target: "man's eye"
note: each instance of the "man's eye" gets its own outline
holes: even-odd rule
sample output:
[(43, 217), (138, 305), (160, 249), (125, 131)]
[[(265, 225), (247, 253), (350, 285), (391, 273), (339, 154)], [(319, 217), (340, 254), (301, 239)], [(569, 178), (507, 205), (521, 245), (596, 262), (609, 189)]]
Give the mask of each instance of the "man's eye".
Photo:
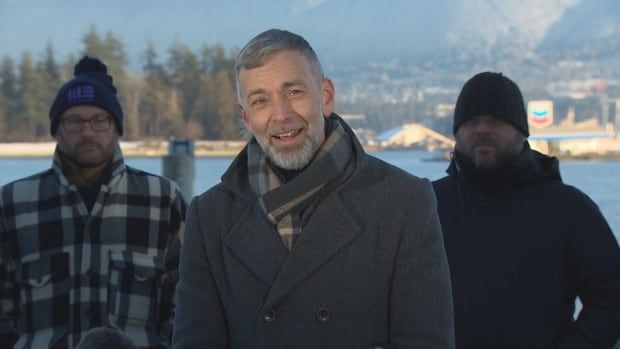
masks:
[(266, 99), (264, 98), (257, 98), (259, 99), (252, 100), (250, 104), (253, 106), (259, 106), (266, 103)]
[(80, 118), (66, 118), (64, 122), (70, 124), (80, 124), (82, 123), (82, 119)]
[(92, 119), (92, 122), (99, 123), (106, 123), (108, 119), (104, 116), (97, 116)]
[(293, 89), (289, 91), (288, 90), (288, 95), (291, 96), (295, 96), (299, 95), (303, 93), (303, 91), (298, 89)]

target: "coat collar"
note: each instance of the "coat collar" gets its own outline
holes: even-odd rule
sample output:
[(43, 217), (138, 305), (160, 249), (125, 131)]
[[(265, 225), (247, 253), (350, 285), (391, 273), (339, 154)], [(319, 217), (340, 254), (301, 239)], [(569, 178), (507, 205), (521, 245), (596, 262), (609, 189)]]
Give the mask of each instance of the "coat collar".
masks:
[[(111, 168), (111, 172), (109, 180), (105, 183), (103, 183), (103, 187), (113, 187), (121, 178), (124, 173), (125, 173), (126, 167), (123, 157), (122, 152), (120, 145), (117, 144), (113, 154)], [(53, 158), (52, 169), (58, 178), (62, 186), (74, 188), (75, 186), (71, 184), (63, 172), (63, 164), (59, 148), (56, 146)]]
[[(221, 179), (222, 184), (229, 190), (240, 196), (248, 199), (252, 199), (256, 196), (250, 186), (248, 179), (248, 168), (247, 170), (248, 157), (247, 150), (247, 144), (233, 160), (228, 168), (222, 176)], [(351, 138), (353, 150), (353, 157), (355, 157), (356, 166), (359, 166), (365, 158), (366, 154), (362, 146), (352, 130), (349, 126), (340, 116), (335, 113), (331, 113), (330, 118), (337, 119)]]
[(522, 151), (513, 161), (500, 171), (493, 181), (479, 181), (472, 169), (473, 165), (466, 166), (463, 162), (464, 158), (460, 158), (453, 153), (451, 163), (446, 171), (459, 185), (460, 198), (471, 200), (477, 206), (487, 206), (497, 210), (501, 207), (500, 203), (515, 192), (518, 188), (541, 182), (552, 181), (562, 182), (557, 158), (548, 156), (531, 149), (527, 141)]
[[(247, 174), (247, 149), (244, 148), (221, 178), (224, 186), (246, 200), (248, 207), (230, 230), (223, 235), (224, 243), (236, 257), (270, 289), (265, 305), (273, 304), (287, 295), (324, 264), (358, 237), (361, 231), (359, 224), (339, 196), (337, 188), (320, 203), (316, 208), (290, 252), (286, 249), (275, 227), (268, 220), (258, 206), (256, 197), (249, 185)], [(366, 158), (363, 148), (348, 125), (335, 113), (329, 117), (339, 118), (345, 129), (352, 139), (355, 165), (352, 176), (356, 175)]]
[[(561, 181), (558, 158), (548, 156), (531, 149), (528, 142), (526, 142), (522, 151), (514, 160), (498, 173), (495, 183), (499, 185), (513, 186), (523, 184), (530, 184), (543, 181), (552, 180)], [(450, 165), (446, 171), (451, 177), (465, 179), (473, 185), (478, 186), (482, 185), (482, 183), (477, 182), (475, 173), (473, 173), (472, 166), (465, 166), (461, 162), (467, 159), (463, 157), (460, 162), (457, 154), (453, 153)]]

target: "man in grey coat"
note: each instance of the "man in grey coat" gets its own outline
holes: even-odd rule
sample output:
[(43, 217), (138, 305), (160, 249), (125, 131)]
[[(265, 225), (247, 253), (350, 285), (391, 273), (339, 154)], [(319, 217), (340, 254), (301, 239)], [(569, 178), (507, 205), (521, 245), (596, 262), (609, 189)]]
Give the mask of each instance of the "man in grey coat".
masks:
[(335, 91), (332, 81), (325, 77), (316, 54), (302, 37), (284, 30), (268, 30), (253, 38), (239, 53), (236, 68), (238, 98), (244, 124), (252, 138), (223, 175), (222, 182), (194, 199), (190, 205), (181, 256), (177, 311), (174, 322), (173, 348), (366, 348), (433, 349), (454, 348), (451, 290), (448, 267), (431, 184), (366, 154), (348, 125), (333, 112)]

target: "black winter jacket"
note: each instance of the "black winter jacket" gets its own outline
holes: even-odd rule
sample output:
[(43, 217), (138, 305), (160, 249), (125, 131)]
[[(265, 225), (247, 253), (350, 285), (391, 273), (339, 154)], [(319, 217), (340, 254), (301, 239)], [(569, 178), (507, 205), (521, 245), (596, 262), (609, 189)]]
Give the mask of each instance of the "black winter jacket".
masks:
[[(578, 189), (562, 183), (557, 160), (534, 151), (526, 144), (525, 149), (491, 187), (482, 184), (460, 166), (464, 162), (453, 159), (447, 171), (448, 176), (433, 183), (439, 203), (438, 207), (452, 279), (455, 313), (456, 349), (490, 349), (611, 348), (620, 333), (620, 249), (610, 228), (594, 202)], [(584, 306), (575, 322), (573, 318), (575, 300), (578, 295)]]

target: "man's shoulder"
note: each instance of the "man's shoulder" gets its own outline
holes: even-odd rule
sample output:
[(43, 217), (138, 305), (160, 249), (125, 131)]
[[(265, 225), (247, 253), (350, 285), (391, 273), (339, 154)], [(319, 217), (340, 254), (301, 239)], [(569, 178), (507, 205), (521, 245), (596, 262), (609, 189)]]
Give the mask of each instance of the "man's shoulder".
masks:
[(134, 176), (138, 176), (153, 177), (159, 179), (168, 180), (168, 179), (160, 175), (155, 174), (142, 169), (127, 165), (125, 165), (125, 171), (130, 175)]
[(350, 193), (355, 192), (365, 197), (383, 198), (395, 201), (404, 201), (416, 198), (427, 197), (432, 190), (428, 179), (419, 177), (402, 169), (370, 155), (367, 155), (362, 165), (358, 167), (352, 179), (343, 185), (342, 190), (346, 191)]
[(441, 190), (447, 188), (451, 186), (455, 183), (454, 178), (448, 175), (443, 177), (442, 177), (431, 182), (435, 191)]
[(173, 180), (170, 179), (163, 176), (152, 173), (141, 169), (126, 165), (125, 168), (126, 173), (129, 177), (140, 178), (157, 181), (161, 182), (163, 184), (175, 185)]
[(195, 198), (200, 205), (209, 205), (213, 203), (218, 204), (216, 203), (223, 204), (227, 201), (237, 201), (235, 193), (228, 189), (226, 185), (221, 182), (211, 187), (202, 193), (196, 196)]
[(220, 222), (238, 218), (241, 213), (246, 211), (246, 209), (256, 203), (255, 197), (253, 193), (249, 194), (243, 194), (232, 190), (223, 183), (218, 183), (195, 197), (191, 200), (189, 211), (204, 213), (205, 212), (210, 213), (205, 217), (196, 217), (200, 219), (204, 218), (208, 221), (213, 222), (217, 221)]
[(15, 180), (0, 186), (0, 191), (4, 193), (5, 192), (15, 192), (15, 190), (20, 191), (26, 189), (37, 190), (38, 184), (45, 181), (56, 181), (56, 175), (51, 168), (46, 170)]
[(445, 185), (445, 184), (450, 182), (454, 180), (453, 179), (451, 176), (447, 175), (445, 176), (444, 176), (432, 181), (432, 184), (435, 185)]
[(131, 188), (126, 189), (132, 192), (149, 196), (153, 194), (152, 189), (154, 185), (160, 188), (162, 196), (168, 196), (175, 197), (180, 194), (180, 189), (176, 183), (172, 180), (163, 176), (151, 173), (147, 171), (129, 166), (125, 166), (125, 173), (130, 184)]
[(527, 186), (532, 190), (536, 190), (540, 196), (550, 199), (569, 206), (579, 206), (583, 204), (588, 205), (594, 204), (593, 200), (585, 193), (580, 189), (574, 186), (557, 181), (548, 181), (540, 184)]

